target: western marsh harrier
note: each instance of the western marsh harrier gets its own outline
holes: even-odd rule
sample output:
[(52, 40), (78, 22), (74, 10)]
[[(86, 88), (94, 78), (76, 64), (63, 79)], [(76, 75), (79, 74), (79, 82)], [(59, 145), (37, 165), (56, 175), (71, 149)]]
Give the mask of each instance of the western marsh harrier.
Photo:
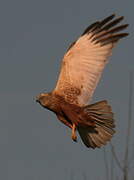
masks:
[(112, 15), (100, 21), (98, 21), (90, 25), (84, 32), (76, 41), (72, 43), (63, 58), (59, 77), (57, 84), (55, 88), (52, 92), (48, 93), (42, 93), (38, 95), (36, 101), (40, 103), (43, 107), (48, 109), (56, 114), (58, 119), (67, 126), (72, 129), (72, 139), (77, 142), (76, 130), (78, 131), (83, 142), (87, 147), (96, 148), (96, 147), (100, 148), (101, 146), (106, 144), (111, 138), (115, 132), (114, 129), (115, 125), (114, 123), (113, 114), (110, 106), (106, 100), (101, 101), (94, 104), (88, 105), (86, 104), (90, 101), (104, 68), (108, 61), (108, 58), (111, 54), (113, 48), (118, 41), (122, 38), (126, 37), (129, 33), (121, 33), (121, 31), (127, 28), (128, 24), (120, 25), (118, 24), (124, 19), (123, 17), (115, 18), (115, 15)]

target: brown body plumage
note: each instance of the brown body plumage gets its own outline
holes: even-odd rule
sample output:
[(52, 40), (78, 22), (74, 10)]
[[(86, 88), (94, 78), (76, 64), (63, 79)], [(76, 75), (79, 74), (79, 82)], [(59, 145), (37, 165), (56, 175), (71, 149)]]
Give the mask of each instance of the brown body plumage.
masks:
[(50, 93), (42, 93), (37, 97), (37, 101), (44, 107), (52, 111), (56, 114), (58, 119), (67, 126), (72, 129), (72, 138), (75, 142), (77, 140), (76, 131), (77, 129), (85, 145), (88, 147), (96, 148), (106, 144), (106, 142), (110, 140), (115, 131), (112, 129), (115, 127), (113, 118), (113, 114), (111, 108), (108, 104), (106, 100), (89, 105), (86, 104), (91, 98), (99, 80), (101, 76), (103, 70), (108, 60), (107, 60), (111, 53), (112, 49), (118, 40), (128, 35), (127, 33), (121, 33), (116, 33), (124, 29), (128, 26), (127, 24), (118, 26), (116, 26), (119, 22), (123, 20), (123, 16), (111, 21), (116, 15), (112, 15), (99, 22), (98, 21), (89, 26), (78, 40), (72, 43), (64, 57), (62, 63), (60, 75), (55, 89)]

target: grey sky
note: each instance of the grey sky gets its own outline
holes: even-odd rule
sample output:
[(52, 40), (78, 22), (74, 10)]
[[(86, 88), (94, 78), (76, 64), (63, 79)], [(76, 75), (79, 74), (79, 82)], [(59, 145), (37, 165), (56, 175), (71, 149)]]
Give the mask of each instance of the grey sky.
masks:
[(42, 108), (34, 102), (34, 98), (37, 94), (43, 91), (50, 91), (55, 85), (58, 74), (60, 61), (70, 43), (78, 37), (89, 24), (97, 20), (114, 13), (125, 16), (125, 23), (129, 23), (130, 25), (127, 31), (131, 34), (129, 37), (121, 41), (114, 50), (112, 58), (106, 68), (100, 83), (98, 86), (94, 96), (93, 101), (97, 101), (107, 99), (113, 107), (117, 124), (117, 132), (113, 140), (119, 155), (122, 156), (123, 152), (123, 146), (125, 143), (125, 138), (128, 107), (128, 78), (129, 70), (134, 69), (133, 50), (134, 45), (133, 36), (134, 23), (133, 18), (133, 12), (134, 2), (129, 0), (128, 1), (118, 0), (99, 0), (79, 0), (75, 1), (69, 0), (36, 0), (1, 0), (0, 3), (0, 117), (0, 179), (5, 180), (44, 180), (59, 179), (70, 180), (69, 174), (74, 171), (74, 179), (81, 180), (83, 171), (92, 179), (104, 179), (105, 175), (103, 161), (103, 148), (99, 150), (94, 150), (88, 149), (81, 143), (80, 138), (78, 143), (72, 142), (70, 138), (70, 130), (68, 129), (57, 120), (54, 114)]

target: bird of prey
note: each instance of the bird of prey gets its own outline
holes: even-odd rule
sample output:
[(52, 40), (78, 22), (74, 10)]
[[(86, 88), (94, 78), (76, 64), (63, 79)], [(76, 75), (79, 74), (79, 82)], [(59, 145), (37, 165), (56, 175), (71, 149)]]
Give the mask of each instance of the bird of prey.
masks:
[(113, 48), (119, 40), (127, 36), (129, 34), (120, 32), (127, 28), (128, 24), (118, 25), (124, 18), (123, 16), (116, 18), (114, 14), (100, 21), (97, 21), (89, 26), (78, 39), (71, 44), (64, 56), (62, 61), (61, 68), (58, 80), (55, 88), (52, 92), (39, 94), (36, 98), (36, 101), (40, 103), (43, 107), (49, 110), (54, 112), (59, 120), (71, 129), (72, 133), (72, 140), (77, 141), (76, 130), (78, 132), (84, 144), (89, 148), (99, 148), (107, 143), (112, 137), (115, 132), (115, 125), (113, 117), (113, 113), (111, 107), (106, 100), (101, 101), (93, 104), (87, 104), (90, 102), (96, 87), (106, 64), (107, 64), (109, 56), (111, 55)]

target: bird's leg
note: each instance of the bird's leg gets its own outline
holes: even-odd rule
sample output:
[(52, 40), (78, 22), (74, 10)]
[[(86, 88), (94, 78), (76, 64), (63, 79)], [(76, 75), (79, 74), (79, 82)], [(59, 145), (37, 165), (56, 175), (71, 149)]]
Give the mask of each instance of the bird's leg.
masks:
[(72, 124), (67, 121), (64, 117), (58, 114), (57, 113), (57, 118), (63, 123), (67, 126), (72, 129)]
[(76, 142), (77, 141), (76, 130), (76, 126), (77, 125), (73, 124), (72, 129), (72, 140)]

